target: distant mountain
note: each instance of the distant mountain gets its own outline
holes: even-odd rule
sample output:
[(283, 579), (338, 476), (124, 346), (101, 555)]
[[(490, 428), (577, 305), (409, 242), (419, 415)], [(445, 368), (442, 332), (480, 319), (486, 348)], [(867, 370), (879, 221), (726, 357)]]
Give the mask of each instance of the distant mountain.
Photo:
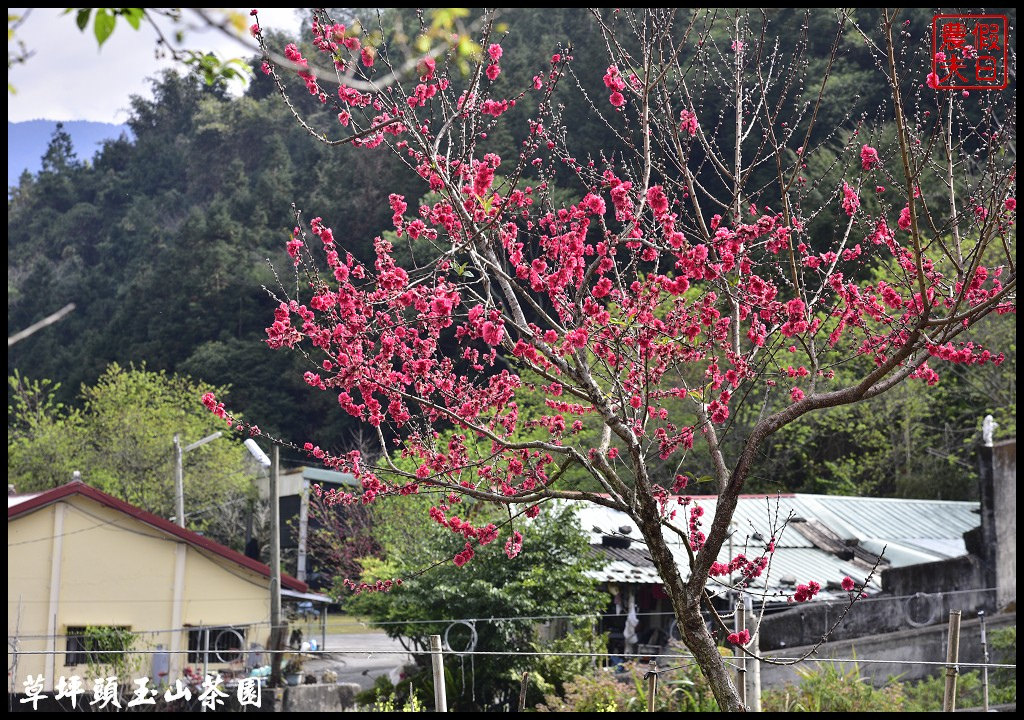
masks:
[[(41, 169), (41, 158), (45, 151), (58, 121), (42, 120), (33, 120), (19, 123), (8, 123), (8, 186), (16, 185), (21, 174), (26, 170), (36, 174)], [(123, 125), (86, 121), (64, 121), (63, 126), (70, 135), (77, 155), (80, 160), (91, 160), (104, 140), (117, 139), (123, 132), (132, 135), (127, 125)]]

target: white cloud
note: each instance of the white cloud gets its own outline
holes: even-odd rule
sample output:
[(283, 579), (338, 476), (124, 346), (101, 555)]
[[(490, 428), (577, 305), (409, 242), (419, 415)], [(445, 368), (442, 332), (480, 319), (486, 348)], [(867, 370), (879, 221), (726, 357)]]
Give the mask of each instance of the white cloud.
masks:
[[(85, 120), (119, 123), (127, 121), (130, 95), (151, 96), (149, 78), (155, 76), (160, 70), (178, 64), (169, 57), (156, 58), (157, 36), (153, 28), (143, 24), (139, 31), (134, 31), (122, 19), (103, 47), (98, 49), (91, 23), (84, 33), (79, 31), (72, 15), (63, 15), (63, 10), (56, 8), (35, 8), (16, 34), (34, 54), (28, 61), (9, 70), (8, 81), (16, 87), (16, 95), (8, 94), (8, 121), (15, 122), (36, 119), (63, 120)], [(193, 49), (216, 52), (221, 58), (248, 57), (251, 51), (219, 30), (206, 28), (188, 30), (183, 46)], [(280, 29), (294, 36), (298, 30), (298, 16), (293, 8), (276, 8), (259, 11), (260, 22), (265, 28)], [(186, 21), (193, 26), (197, 18), (186, 11)], [(25, 8), (9, 8), (10, 13), (24, 14)], [(161, 25), (170, 28), (169, 21)]]

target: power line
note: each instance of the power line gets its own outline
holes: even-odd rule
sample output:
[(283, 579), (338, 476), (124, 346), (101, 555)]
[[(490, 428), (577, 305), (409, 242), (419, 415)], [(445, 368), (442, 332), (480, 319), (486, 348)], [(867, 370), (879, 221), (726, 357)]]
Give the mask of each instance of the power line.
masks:
[[(8, 548), (19, 546), (52, 540), (54, 539), (66, 537), (112, 525), (123, 518), (118, 518), (109, 520), (84, 528), (55, 535), (48, 535), (33, 539), (16, 542), (8, 542)], [(116, 526), (120, 529), (125, 529), (120, 526)]]
[[(468, 618), (446, 618), (392, 621), (360, 621), (354, 620), (328, 621), (327, 627), (380, 627), (394, 625), (443, 624), (469, 622), (542, 621), (546, 620), (626, 617), (629, 613), (590, 613), (550, 615), (507, 616)], [(998, 588), (981, 588), (972, 590), (963, 590), (893, 596), (878, 596), (857, 600), (858, 604), (876, 602), (929, 598), (937, 596), (991, 592), (995, 592)], [(74, 603), (166, 603), (166, 599), (137, 600), (105, 599), (88, 599), (60, 600), (59, 605)], [(253, 599), (250, 597), (189, 598), (189, 601), (202, 602), (231, 602)], [(806, 608), (844, 603), (844, 600), (824, 600), (804, 603), (799, 607)], [(7, 604), (48, 604), (49, 600), (9, 600)], [(675, 616), (671, 611), (635, 613), (641, 617), (666, 616)], [(158, 633), (179, 631), (183, 628), (169, 628), (161, 630), (141, 630), (132, 632), (145, 633)], [(268, 621), (242, 624), (252, 626), (269, 625)], [(726, 618), (731, 617), (731, 613), (720, 613), (720, 617)], [(49, 637), (47, 634), (31, 637)]]
[[(365, 627), (395, 625), (438, 624), (464, 622), (475, 622), (570, 619), (586, 618), (625, 617), (629, 614), (623, 612), (619, 613), (585, 613), (570, 615), (542, 615), (465, 618), (448, 618), (395, 621), (345, 621), (329, 623), (327, 627), (361, 626)], [(963, 590), (892, 596), (877, 596), (857, 600), (857, 604), (874, 602), (893, 601), (939, 596), (988, 592), (995, 592), (998, 588), (980, 588), (971, 590)], [(805, 608), (847, 603), (846, 599), (837, 599), (801, 603), (800, 607)], [(639, 616), (675, 616), (670, 610), (660, 612), (645, 612), (635, 613)], [(786, 604), (779, 612), (792, 608), (792, 605)], [(730, 617), (731, 613), (720, 613), (720, 617)]]

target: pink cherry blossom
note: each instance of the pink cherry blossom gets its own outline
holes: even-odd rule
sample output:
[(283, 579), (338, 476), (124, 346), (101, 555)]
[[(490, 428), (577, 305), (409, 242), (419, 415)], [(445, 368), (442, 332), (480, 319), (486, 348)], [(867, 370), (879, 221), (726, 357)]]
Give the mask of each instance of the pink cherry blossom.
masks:
[(879, 166), (879, 158), (877, 150), (867, 144), (863, 145), (860, 153), (863, 170), (871, 170)]

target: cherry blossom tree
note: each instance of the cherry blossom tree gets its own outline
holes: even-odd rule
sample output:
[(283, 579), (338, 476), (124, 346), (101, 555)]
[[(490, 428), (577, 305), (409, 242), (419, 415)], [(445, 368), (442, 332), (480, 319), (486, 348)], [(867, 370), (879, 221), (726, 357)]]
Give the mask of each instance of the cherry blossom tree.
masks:
[[(360, 477), (362, 492), (331, 494), (329, 502), (370, 503), (384, 496), (436, 492), (432, 519), (467, 539), (452, 561), (459, 566), (496, 540), (513, 559), (523, 544), (515, 523), (529, 521), (543, 501), (588, 501), (626, 513), (636, 522), (669, 596), (681, 633), (724, 710), (744, 709), (701, 611), (710, 583), (743, 585), (764, 572), (775, 543), (768, 539), (757, 557), (722, 557), (736, 503), (765, 443), (778, 429), (827, 408), (864, 401), (905, 382), (938, 383), (943, 365), (1000, 363), (1002, 354), (971, 341), (971, 327), (985, 316), (1015, 312), (1015, 219), (1014, 104), (998, 92), (952, 93), (929, 88), (930, 38), (910, 35), (899, 12), (882, 12), (867, 25), (848, 13), (808, 14), (799, 37), (776, 37), (768, 14), (661, 8), (592, 12), (609, 58), (599, 67), (577, 67), (571, 46), (546, 49), (532, 76), (503, 79), (503, 43), (492, 13), (482, 15), (477, 60), (462, 72), (448, 54), (419, 57), (390, 51), (383, 28), (348, 27), (317, 11), (309, 58), (295, 46), (267, 51), (263, 69), (313, 138), (398, 155), (422, 181), (423, 199), (390, 195), (394, 231), (375, 239), (373, 258), (355, 257), (325, 219), (331, 208), (300, 208), (286, 249), (295, 267), (295, 284), (280, 289), (267, 343), (307, 355), (309, 387), (336, 395), (340, 410), (371, 426), (380, 444), (376, 458), (304, 444), (312, 458)], [(887, 87), (887, 103), (858, 115), (828, 105), (835, 66), (853, 46), (872, 57), (874, 81)], [(562, 96), (580, 92), (593, 118), (615, 142), (582, 155), (564, 118)], [(717, 512), (705, 528), (699, 503), (679, 504), (699, 456), (712, 467)], [(508, 506), (509, 523), (476, 527), (456, 515), (466, 498)], [(536, 108), (525, 126), (509, 128), (520, 144), (510, 153), (487, 152), (486, 138), (525, 105)], [(338, 118), (334, 127), (320, 127), (302, 112), (289, 80), (295, 76)], [(521, 394), (539, 390), (546, 396), (542, 414), (521, 415)], [(824, 578), (810, 578), (795, 591), (794, 601), (812, 599)], [(350, 586), (359, 591), (391, 590), (397, 579)], [(689, 563), (679, 568), (669, 545), (682, 539)], [(214, 396), (205, 397), (209, 409), (232, 420)], [(841, 585), (855, 598), (864, 587), (846, 577)], [(829, 52), (810, 53), (825, 28)], [(590, 484), (565, 484), (568, 471), (585, 475)]]

